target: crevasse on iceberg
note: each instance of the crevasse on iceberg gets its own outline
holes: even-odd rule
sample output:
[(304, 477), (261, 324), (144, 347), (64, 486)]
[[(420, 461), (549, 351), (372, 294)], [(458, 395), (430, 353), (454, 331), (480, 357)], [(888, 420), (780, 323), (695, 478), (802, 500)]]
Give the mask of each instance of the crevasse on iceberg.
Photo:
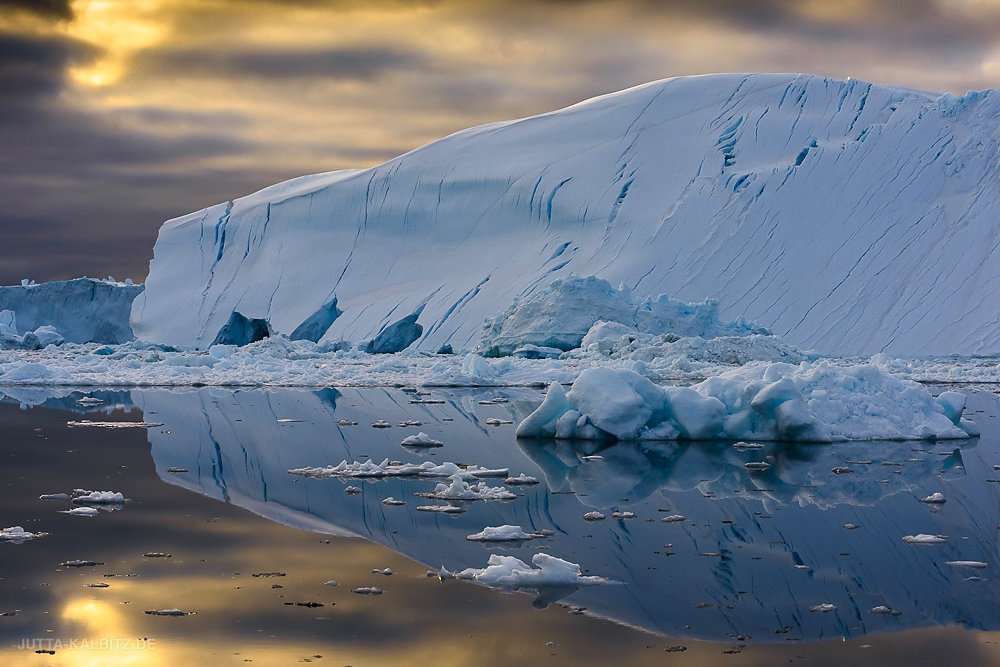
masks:
[(966, 397), (956, 392), (946, 392), (935, 398), (917, 383), (889, 376), (871, 366), (844, 368), (825, 362), (798, 364), (756, 364), (729, 371), (690, 387), (662, 387), (629, 370), (598, 368), (583, 371), (568, 392), (553, 382), (542, 404), (518, 425), (517, 436), (633, 440), (714, 439), (740, 439), (826, 442), (847, 440), (963, 438), (978, 434), (975, 425), (961, 417)]
[(266, 321), (275, 332), (325, 341), (388, 342), (424, 351), (473, 349), (485, 319), (494, 318), (518, 298), (567, 275), (594, 275), (643, 295), (667, 294), (686, 302), (718, 301), (720, 319), (755, 321), (796, 346), (826, 354), (966, 354), (1000, 352), (1000, 329), (992, 322), (1000, 307), (1000, 270), (991, 256), (997, 195), (1000, 93), (988, 91), (959, 98), (859, 81), (790, 74), (728, 74), (662, 80), (535, 117), (468, 129), (369, 169), (342, 171), (300, 178), (166, 222), (159, 232), (145, 292), (135, 300), (131, 322), (138, 338), (156, 343), (207, 348), (234, 313)]

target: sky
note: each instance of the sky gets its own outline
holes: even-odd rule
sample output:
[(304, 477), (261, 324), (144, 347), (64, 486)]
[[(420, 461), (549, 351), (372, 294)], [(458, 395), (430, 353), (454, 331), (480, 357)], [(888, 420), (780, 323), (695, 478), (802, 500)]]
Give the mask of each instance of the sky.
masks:
[(161, 222), (295, 176), (345, 168), (368, 167), (468, 126), (548, 112), (597, 95), (672, 76), (737, 71), (805, 72), (963, 94), (966, 90), (1000, 87), (1000, 0), (532, 0), (0, 0), (0, 284), (66, 279), (81, 276), (144, 279)]

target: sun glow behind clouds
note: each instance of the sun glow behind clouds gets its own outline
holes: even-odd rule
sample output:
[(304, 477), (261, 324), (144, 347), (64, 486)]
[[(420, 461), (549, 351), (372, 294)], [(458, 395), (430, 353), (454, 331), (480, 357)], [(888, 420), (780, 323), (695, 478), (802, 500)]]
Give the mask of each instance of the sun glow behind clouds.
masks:
[(74, 81), (80, 84), (99, 87), (117, 82), (127, 71), (130, 58), (138, 51), (160, 44), (168, 32), (158, 14), (164, 4), (158, 0), (76, 0), (72, 3), (74, 18), (67, 26), (67, 33), (72, 37), (93, 45), (102, 50), (102, 54), (92, 63), (71, 68), (69, 73)]

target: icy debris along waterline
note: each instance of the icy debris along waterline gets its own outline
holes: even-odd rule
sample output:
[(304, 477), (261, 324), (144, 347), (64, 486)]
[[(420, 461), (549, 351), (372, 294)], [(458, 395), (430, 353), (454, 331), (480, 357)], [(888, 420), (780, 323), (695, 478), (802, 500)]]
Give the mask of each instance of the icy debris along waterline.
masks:
[(979, 433), (974, 424), (961, 418), (966, 396), (948, 391), (935, 398), (919, 384), (887, 375), (870, 365), (845, 368), (822, 361), (813, 363), (752, 365), (728, 371), (690, 387), (661, 387), (634, 371), (599, 368), (582, 371), (568, 393), (557, 382), (551, 385), (543, 403), (517, 426), (518, 437), (639, 440), (708, 439), (773, 440), (821, 442), (886, 439), (892, 440), (965, 438)]
[[(575, 350), (563, 354), (561, 359), (485, 358), (474, 355), (437, 355), (407, 351), (391, 355), (373, 355), (362, 352), (330, 352), (310, 341), (292, 341), (278, 335), (240, 348), (234, 348), (222, 359), (211, 351), (179, 350), (135, 341), (113, 346), (90, 344), (65, 344), (31, 352), (0, 350), (0, 386), (306, 386), (392, 386), (401, 384), (429, 386), (529, 386), (557, 382), (568, 384), (587, 368), (626, 368), (654, 380), (714, 377), (739, 365), (789, 361), (788, 355), (772, 354), (758, 344), (761, 337), (714, 339), (682, 339), (673, 343), (632, 343), (620, 354), (607, 355), (597, 351)], [(1000, 365), (995, 358), (955, 358), (871, 363), (886, 374), (924, 381), (1000, 381)], [(848, 368), (869, 362), (856, 359), (829, 359), (834, 363)], [(731, 351), (721, 355), (712, 352), (725, 342)], [(349, 420), (343, 420), (342, 426), (355, 425)]]
[(336, 466), (295, 468), (288, 470), (289, 474), (320, 478), (372, 478), (395, 477), (455, 477), (466, 479), (488, 477), (507, 477), (509, 472), (508, 468), (494, 469), (482, 468), (476, 465), (461, 467), (451, 461), (439, 464), (427, 461), (418, 464), (390, 462), (388, 458), (377, 464), (369, 460), (350, 463), (344, 460)]
[(533, 588), (564, 585), (587, 586), (605, 584), (609, 580), (603, 577), (582, 575), (579, 565), (541, 552), (533, 555), (531, 560), (534, 568), (516, 557), (492, 554), (489, 558), (487, 567), (482, 569), (468, 568), (459, 572), (449, 573), (444, 567), (440, 568), (443, 575), (451, 575), (459, 579), (468, 579), (487, 586), (506, 589)]

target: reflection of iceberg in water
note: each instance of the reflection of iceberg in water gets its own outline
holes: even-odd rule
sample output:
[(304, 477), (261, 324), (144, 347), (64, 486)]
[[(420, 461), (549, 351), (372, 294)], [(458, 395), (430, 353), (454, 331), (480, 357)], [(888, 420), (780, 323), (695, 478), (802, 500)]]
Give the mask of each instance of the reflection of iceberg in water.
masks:
[[(299, 528), (371, 539), (435, 569), (483, 568), (490, 553), (501, 550), (527, 561), (538, 548), (581, 565), (584, 572), (624, 583), (575, 590), (567, 600), (596, 614), (656, 632), (721, 640), (732, 634), (752, 635), (755, 641), (810, 639), (963, 621), (973, 628), (1000, 628), (1000, 588), (991, 570), (1000, 564), (996, 536), (1000, 513), (991, 483), (998, 444), (992, 431), (955, 449), (955, 443), (873, 443), (781, 446), (739, 452), (728, 443), (630, 445), (625, 443), (515, 442), (512, 426), (486, 426), (487, 417), (517, 418), (538, 404), (539, 392), (526, 389), (502, 390), (511, 403), (478, 405), (498, 391), (437, 390), (444, 403), (411, 403), (413, 396), (398, 389), (288, 390), (232, 391), (207, 387), (173, 392), (135, 390), (133, 401), (167, 426), (147, 432), (160, 477), (214, 498), (226, 499), (271, 519)], [(509, 502), (474, 502), (459, 516), (416, 512), (413, 493), (432, 490), (436, 481), (398, 478), (374, 481), (301, 478), (286, 473), (292, 468), (366, 459), (471, 463), (544, 478), (547, 484), (514, 489), (523, 496)], [(552, 529), (555, 536), (519, 546), (484, 545), (464, 539), (484, 526), (519, 525), (528, 531)], [(419, 428), (445, 445), (432, 451), (407, 451), (399, 441), (418, 430), (394, 426), (405, 418), (423, 422)], [(989, 562), (980, 582), (945, 562), (957, 559)], [(902, 543), (902, 536), (920, 533), (949, 536), (947, 543), (922, 547)], [(918, 500), (938, 490), (949, 500), (941, 507), (926, 506)], [(994, 396), (978, 395), (972, 400), (995, 415), (998, 407)], [(595, 507), (607, 512), (608, 520), (588, 523), (582, 515)], [(637, 514), (635, 519), (613, 519), (610, 512), (623, 507)], [(810, 606), (835, 603), (836, 613), (809, 613)], [(901, 617), (870, 613), (878, 604), (902, 612)], [(385, 506), (380, 501), (390, 496), (408, 501), (404, 507)], [(685, 522), (663, 523), (659, 519), (673, 513), (686, 515)], [(745, 462), (770, 462), (765, 471), (747, 470)], [(372, 429), (375, 419), (388, 419), (393, 428)], [(360, 486), (362, 494), (344, 494), (347, 484)], [(849, 467), (852, 473), (834, 474), (834, 467)], [(338, 426), (341, 419), (357, 422), (356, 426)]]

